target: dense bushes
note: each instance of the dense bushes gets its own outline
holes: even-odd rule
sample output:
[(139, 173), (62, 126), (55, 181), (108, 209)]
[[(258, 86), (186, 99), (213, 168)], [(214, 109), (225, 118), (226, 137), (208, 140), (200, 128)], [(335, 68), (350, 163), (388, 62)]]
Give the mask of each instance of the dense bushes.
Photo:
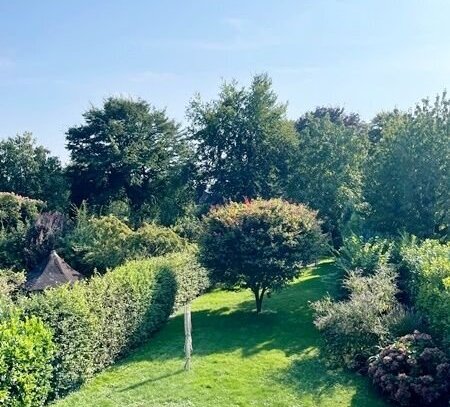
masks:
[(173, 252), (181, 251), (187, 247), (187, 241), (181, 237), (171, 229), (153, 224), (144, 224), (143, 226), (136, 230), (129, 240), (129, 249), (131, 253), (129, 256), (136, 258), (142, 258), (160, 256)]
[(411, 296), (417, 308), (421, 311), (428, 317), (433, 333), (443, 338), (446, 344), (450, 345), (450, 243), (442, 244), (435, 240), (427, 240), (420, 244), (414, 244), (405, 247), (402, 251), (403, 259), (409, 271), (409, 286)]
[(363, 276), (357, 272), (350, 272), (344, 282), (345, 287), (350, 294), (348, 299), (344, 301), (334, 301), (329, 297), (312, 304), (315, 314), (315, 325), (323, 333), (328, 350), (329, 359), (332, 363), (344, 365), (350, 368), (360, 368), (364, 366), (368, 357), (374, 354), (378, 345), (385, 343), (390, 339), (392, 327), (399, 323), (404, 313), (396, 299), (397, 290), (395, 284), (396, 274), (389, 268), (385, 266), (380, 268), (372, 276)]
[(16, 314), (0, 322), (0, 405), (7, 407), (32, 407), (41, 406), (46, 400), (50, 389), (52, 369), (51, 363), (54, 349), (50, 332), (39, 319), (32, 317), (21, 320)]
[(69, 262), (77, 269), (87, 274), (92, 273), (95, 269), (100, 272), (104, 272), (108, 269), (116, 267), (128, 260), (159, 256), (185, 249), (188, 242), (175, 233), (172, 229), (154, 224), (144, 224), (134, 232), (129, 226), (114, 215), (96, 217), (89, 215), (85, 206), (78, 211), (75, 225), (65, 238), (64, 253)]
[(192, 299), (205, 289), (208, 284), (206, 273), (197, 263), (195, 253), (190, 251), (147, 260), (131, 261), (102, 276), (94, 276), (90, 281), (76, 284), (72, 289), (66, 286), (46, 291), (43, 295), (36, 295), (28, 299), (24, 299), (21, 304), (26, 314), (39, 316), (52, 330), (56, 347), (55, 357), (53, 361), (52, 397), (60, 396), (78, 386), (87, 378), (109, 365), (132, 348), (143, 342), (163, 324), (176, 307)]
[(0, 192), (0, 268), (13, 268), (17, 270), (23, 269), (26, 265), (24, 255), (25, 237), (30, 224), (31, 224), (45, 205), (42, 201), (31, 199), (10, 193)]
[(324, 239), (316, 213), (301, 205), (291, 204), (280, 199), (264, 200), (257, 199), (251, 202), (230, 204), (215, 208), (204, 218), (204, 231), (200, 241), (202, 263), (209, 269), (213, 281), (223, 283), (228, 289), (238, 286), (251, 289), (255, 296), (257, 312), (261, 311), (262, 300), (267, 290), (279, 289), (298, 275), (300, 266), (316, 260), (323, 249)]
[(393, 244), (387, 240), (376, 237), (371, 239), (365, 240), (361, 237), (353, 234), (343, 240), (343, 244), (339, 251), (339, 255), (337, 261), (337, 265), (345, 271), (359, 270), (365, 275), (374, 273), (379, 267), (387, 264), (390, 258)]
[(385, 347), (371, 360), (368, 371), (369, 375), (372, 379), (374, 384), (378, 387), (393, 401), (402, 406), (437, 406), (439, 402), (444, 402), (450, 392), (450, 363), (443, 351), (436, 347), (429, 335), (416, 332), (399, 338), (396, 342)]

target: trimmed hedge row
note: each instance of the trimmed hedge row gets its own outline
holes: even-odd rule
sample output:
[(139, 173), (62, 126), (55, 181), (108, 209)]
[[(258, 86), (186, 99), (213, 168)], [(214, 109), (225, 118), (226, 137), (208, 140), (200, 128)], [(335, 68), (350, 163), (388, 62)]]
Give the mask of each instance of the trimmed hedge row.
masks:
[[(52, 360), (52, 376), (49, 382), (50, 392), (41, 400), (57, 398), (76, 388), (95, 373), (103, 369), (145, 341), (164, 324), (170, 315), (176, 308), (199, 295), (208, 285), (207, 272), (197, 264), (195, 251), (189, 251), (152, 259), (131, 261), (115, 269), (103, 276), (96, 276), (86, 282), (78, 283), (71, 288), (67, 286), (49, 290), (42, 294), (22, 299), (18, 305), (26, 317), (39, 318), (52, 332), (55, 351)], [(7, 372), (0, 380), (0, 389), (9, 378)], [(38, 406), (43, 404), (36, 402), (22, 405)]]

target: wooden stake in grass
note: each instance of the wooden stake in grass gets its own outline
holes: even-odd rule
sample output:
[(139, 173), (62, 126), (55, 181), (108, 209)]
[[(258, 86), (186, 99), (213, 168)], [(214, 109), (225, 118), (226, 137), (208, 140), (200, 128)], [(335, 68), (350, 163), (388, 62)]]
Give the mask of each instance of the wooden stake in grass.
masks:
[(192, 343), (192, 333), (191, 312), (190, 303), (186, 303), (184, 309), (184, 319), (185, 341), (185, 347), (184, 345), (185, 353), (185, 362), (184, 369), (188, 371), (191, 367), (191, 354), (193, 350)]

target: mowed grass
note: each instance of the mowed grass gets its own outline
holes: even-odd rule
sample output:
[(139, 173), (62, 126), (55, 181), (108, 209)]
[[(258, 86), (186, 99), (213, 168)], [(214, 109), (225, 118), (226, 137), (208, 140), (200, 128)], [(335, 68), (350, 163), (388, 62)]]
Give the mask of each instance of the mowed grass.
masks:
[(253, 299), (248, 291), (232, 292), (215, 291), (199, 298), (192, 304), (193, 342), (194, 350), (192, 370), (188, 372), (183, 371), (183, 348), (184, 342), (183, 315), (177, 315), (143, 347), (139, 349), (130, 357), (97, 376), (79, 391), (56, 403), (56, 407), (111, 407), (115, 406), (132, 407), (180, 407), (287, 406), (316, 407), (320, 406), (387, 407), (372, 389), (365, 378), (345, 371), (329, 369), (321, 358), (321, 343), (319, 334), (313, 326), (309, 302), (319, 299), (332, 289), (336, 276), (334, 265), (328, 261), (306, 270), (301, 277), (280, 293), (275, 293), (263, 303), (264, 313), (255, 315)]

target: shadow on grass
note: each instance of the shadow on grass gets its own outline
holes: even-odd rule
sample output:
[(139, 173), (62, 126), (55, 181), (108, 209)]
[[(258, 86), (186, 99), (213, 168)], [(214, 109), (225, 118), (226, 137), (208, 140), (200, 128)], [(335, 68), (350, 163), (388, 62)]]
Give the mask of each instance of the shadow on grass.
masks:
[[(277, 372), (272, 379), (302, 394), (307, 394), (313, 398), (315, 405), (321, 405), (321, 401), (331, 398), (335, 392), (345, 390), (353, 392), (351, 407), (377, 407), (386, 406), (383, 402), (376, 400), (369, 388), (365, 379), (344, 371), (329, 370), (320, 358), (321, 339), (313, 324), (312, 312), (309, 303), (321, 298), (329, 291), (333, 292), (336, 282), (334, 267), (327, 263), (315, 268), (302, 279), (290, 285), (280, 293), (276, 293), (270, 298), (266, 299), (263, 305), (265, 311), (259, 315), (255, 314), (255, 302), (249, 300), (218, 308), (194, 310), (192, 314), (194, 351), (194, 357), (223, 354), (238, 352), (242, 358), (247, 358), (264, 351), (277, 350), (294, 359), (287, 368)], [(120, 364), (125, 365), (141, 361), (158, 361), (179, 360), (182, 364), (184, 338), (182, 314), (172, 318), (164, 329), (155, 335), (148, 344)], [(181, 373), (181, 370), (134, 384), (121, 390), (125, 392), (140, 386)]]
[[(193, 310), (192, 315), (194, 350), (194, 355), (201, 356), (239, 351), (242, 357), (250, 357), (262, 351), (267, 351), (276, 349), (281, 350), (288, 356), (297, 354), (312, 346), (316, 346), (319, 336), (312, 322), (312, 313), (309, 303), (325, 296), (332, 283), (324, 283), (320, 277), (332, 281), (333, 267), (328, 262), (305, 274), (304, 278), (288, 286), (281, 293), (274, 293), (271, 297), (264, 300), (263, 311), (259, 316), (255, 312), (255, 304), (253, 300), (243, 301), (237, 304), (233, 302), (230, 307), (226, 302), (222, 308)], [(143, 347), (119, 364), (123, 365), (145, 360), (163, 360), (178, 359), (183, 357), (184, 331), (183, 326), (183, 315), (177, 315)]]
[(147, 379), (129, 386), (118, 391), (121, 392), (125, 392), (136, 389), (137, 388), (145, 385), (151, 383), (171, 377), (175, 376), (183, 372), (185, 370), (181, 369), (177, 370), (177, 371), (158, 376), (158, 377)]
[(344, 390), (353, 392), (349, 406), (354, 407), (386, 407), (389, 405), (384, 402), (368, 384), (366, 378), (342, 369), (328, 369), (324, 362), (319, 359), (320, 356), (318, 352), (312, 355), (305, 354), (300, 354), (298, 360), (293, 361), (288, 368), (279, 372), (274, 378), (288, 387), (295, 389), (299, 394), (310, 394), (315, 405), (320, 406), (324, 401), (338, 398), (335, 394)]

